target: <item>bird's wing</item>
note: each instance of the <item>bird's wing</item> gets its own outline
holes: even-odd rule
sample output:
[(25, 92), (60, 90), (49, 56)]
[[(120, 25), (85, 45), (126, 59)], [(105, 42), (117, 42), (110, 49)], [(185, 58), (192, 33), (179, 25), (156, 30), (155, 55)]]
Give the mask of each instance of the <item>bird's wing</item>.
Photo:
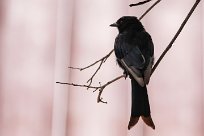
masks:
[(147, 66), (144, 71), (144, 80), (145, 84), (148, 84), (149, 82), (152, 71), (152, 67), (154, 62), (154, 58), (152, 57), (150, 57), (149, 62)]
[(145, 63), (145, 58), (144, 56), (138, 47), (139, 46), (136, 46), (132, 48), (132, 49), (123, 59), (128, 66), (133, 66), (138, 69), (142, 69), (144, 67)]
[(152, 67), (154, 63), (154, 46), (150, 35), (146, 32), (145, 32), (143, 33), (142, 34), (143, 38), (142, 38), (144, 42), (143, 42), (144, 44), (142, 45), (143, 49), (142, 50), (144, 51), (142, 51), (145, 57), (146, 61), (146, 62), (143, 73), (145, 84), (148, 84), (149, 82), (152, 70)]
[(116, 39), (114, 47), (116, 57), (118, 58), (116, 59), (123, 59), (128, 66), (133, 66), (137, 68), (143, 68), (145, 63), (145, 59), (138, 45), (137, 41), (135, 42), (128, 42), (133, 40), (131, 39), (126, 38), (128, 37), (127, 35), (119, 34), (117, 38)]
[(144, 86), (145, 84), (141, 70), (144, 67), (145, 63), (145, 59), (139, 48), (137, 46), (133, 48), (125, 57), (120, 60), (121, 63), (131, 76), (137, 81), (140, 86)]
[(128, 43), (127, 42), (123, 43), (121, 42), (120, 46), (120, 50), (124, 57), (120, 58), (120, 62), (135, 80), (142, 86), (143, 86), (149, 83), (149, 81), (151, 74), (153, 62), (154, 47), (153, 44), (151, 37), (147, 32), (141, 32), (132, 39), (132, 41)]

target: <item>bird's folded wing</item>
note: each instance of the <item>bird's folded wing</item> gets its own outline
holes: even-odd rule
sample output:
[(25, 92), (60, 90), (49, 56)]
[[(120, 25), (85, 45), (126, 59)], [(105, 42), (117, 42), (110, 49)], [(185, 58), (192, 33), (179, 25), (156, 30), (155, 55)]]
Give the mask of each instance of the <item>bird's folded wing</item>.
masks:
[(145, 59), (138, 47), (134, 47), (131, 52), (130, 52), (122, 59), (120, 59), (121, 64), (124, 66), (124, 67), (138, 83), (139, 85), (143, 87), (145, 84), (142, 73), (141, 72), (139, 69), (142, 69), (144, 67), (145, 63)]
[(132, 47), (131, 51), (129, 51), (127, 55), (125, 55), (123, 59), (125, 63), (129, 66), (134, 66), (135, 68), (142, 69), (144, 67), (145, 63), (145, 59), (139, 48), (137, 46), (133, 48)]
[(150, 60), (148, 61), (150, 61), (147, 66), (144, 72), (144, 80), (145, 84), (148, 84), (149, 82), (152, 70), (152, 67), (154, 59), (153, 57), (150, 57)]
[(129, 67), (122, 58), (120, 61), (121, 63), (128, 72), (130, 74), (131, 74), (132, 77), (137, 81), (140, 86), (144, 87), (145, 84), (142, 76), (141, 75), (140, 71), (136, 69), (133, 68), (135, 67)]

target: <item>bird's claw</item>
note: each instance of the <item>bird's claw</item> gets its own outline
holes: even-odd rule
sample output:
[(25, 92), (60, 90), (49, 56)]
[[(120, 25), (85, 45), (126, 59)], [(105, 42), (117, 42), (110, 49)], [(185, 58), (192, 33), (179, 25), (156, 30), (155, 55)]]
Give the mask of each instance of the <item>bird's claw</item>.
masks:
[(128, 72), (126, 71), (125, 71), (124, 70), (123, 75), (125, 75), (125, 80), (128, 76)]

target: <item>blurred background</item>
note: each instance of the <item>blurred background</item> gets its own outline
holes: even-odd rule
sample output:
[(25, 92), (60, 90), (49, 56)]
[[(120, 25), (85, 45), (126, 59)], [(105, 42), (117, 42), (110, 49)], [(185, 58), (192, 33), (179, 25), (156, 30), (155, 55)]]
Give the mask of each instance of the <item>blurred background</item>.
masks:
[[(92, 67), (82, 72), (68, 69), (68, 66), (83, 67), (101, 58), (107, 54), (113, 49), (114, 41), (118, 31), (108, 26), (122, 16), (129, 15), (140, 17), (145, 10), (156, 0), (144, 5), (130, 8), (128, 4), (140, 2), (137, 0), (66, 0), (1, 0), (0, 3), (0, 136), (134, 136), (203, 136), (204, 118), (204, 88), (203, 84), (204, 80), (204, 50), (203, 46), (204, 40), (204, 4), (202, 1), (195, 11), (187, 24), (170, 50), (160, 64), (152, 76), (148, 89), (149, 96), (151, 107), (152, 117), (156, 126), (156, 131), (149, 128), (140, 120), (138, 124), (128, 132), (127, 127), (130, 114), (130, 84), (129, 80), (121, 79), (107, 87), (102, 96), (108, 104), (97, 103), (97, 92), (94, 93), (90, 90), (82, 88), (56, 84), (57, 81), (64, 82), (72, 82), (81, 84), (85, 84), (97, 68), (97, 66)], [(174, 35), (195, 1), (196, 0), (163, 0), (147, 15), (141, 20), (146, 29), (151, 34), (155, 47), (155, 60), (157, 60)], [(99, 85), (98, 81), (103, 84), (122, 74), (122, 72), (116, 63), (113, 53), (103, 65), (93, 82), (94, 85)]]

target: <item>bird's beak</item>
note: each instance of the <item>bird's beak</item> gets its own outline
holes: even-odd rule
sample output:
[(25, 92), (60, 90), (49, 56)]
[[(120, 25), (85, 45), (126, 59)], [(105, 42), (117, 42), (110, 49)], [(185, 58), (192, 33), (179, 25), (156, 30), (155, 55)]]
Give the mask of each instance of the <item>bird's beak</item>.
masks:
[(116, 23), (114, 23), (109, 26), (113, 27), (118, 27), (118, 24)]

